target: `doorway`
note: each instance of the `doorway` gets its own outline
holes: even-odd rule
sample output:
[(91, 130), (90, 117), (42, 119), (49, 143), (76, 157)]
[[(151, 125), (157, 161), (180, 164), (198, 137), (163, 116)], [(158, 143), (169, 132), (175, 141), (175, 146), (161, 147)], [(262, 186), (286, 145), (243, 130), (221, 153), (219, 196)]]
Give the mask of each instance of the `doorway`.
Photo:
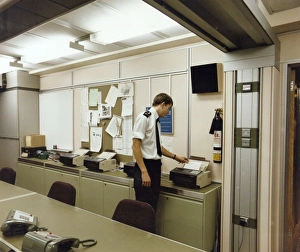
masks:
[(284, 242), (288, 252), (300, 252), (300, 63), (298, 64), (293, 64), (288, 66), (288, 86), (289, 90), (287, 100), (287, 128), (286, 132), (287, 146), (286, 166), (285, 179), (285, 200), (284, 204), (285, 210), (285, 214), (284, 218), (285, 222)]

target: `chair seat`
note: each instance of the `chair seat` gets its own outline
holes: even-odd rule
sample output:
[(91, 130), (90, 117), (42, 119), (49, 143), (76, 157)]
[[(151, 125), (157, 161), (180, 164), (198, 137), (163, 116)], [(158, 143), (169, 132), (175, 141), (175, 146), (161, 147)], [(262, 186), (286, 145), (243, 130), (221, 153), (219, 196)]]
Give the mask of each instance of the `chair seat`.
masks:
[(155, 233), (156, 225), (156, 217), (155, 212), (151, 205), (147, 203), (135, 200), (129, 199), (122, 199), (118, 204), (113, 215), (112, 219), (123, 223), (152, 233)]

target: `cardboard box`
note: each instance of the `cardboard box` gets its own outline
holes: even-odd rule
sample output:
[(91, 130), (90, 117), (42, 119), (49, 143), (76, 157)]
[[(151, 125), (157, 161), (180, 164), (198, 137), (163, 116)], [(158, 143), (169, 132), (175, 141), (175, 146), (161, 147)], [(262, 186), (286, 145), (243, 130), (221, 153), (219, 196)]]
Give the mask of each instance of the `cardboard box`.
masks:
[(38, 147), (45, 146), (45, 135), (33, 134), (35, 135), (30, 135), (26, 136), (26, 147)]

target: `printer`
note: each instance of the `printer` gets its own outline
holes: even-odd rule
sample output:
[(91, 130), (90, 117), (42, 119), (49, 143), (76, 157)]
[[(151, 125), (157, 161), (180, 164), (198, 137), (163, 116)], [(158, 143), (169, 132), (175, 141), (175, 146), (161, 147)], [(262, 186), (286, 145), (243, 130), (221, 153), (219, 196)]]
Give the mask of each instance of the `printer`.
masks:
[(72, 153), (60, 153), (59, 161), (65, 165), (70, 166), (83, 166), (84, 162), (84, 160), (86, 157), (86, 155), (85, 154), (89, 151), (87, 150), (77, 150), (76, 152)]
[(182, 167), (177, 167), (170, 171), (169, 178), (176, 185), (185, 187), (190, 188), (202, 188), (210, 184), (211, 184), (211, 171), (207, 171), (208, 166), (209, 162), (200, 161), (196, 161), (190, 160), (190, 162)]
[(116, 159), (108, 159), (97, 157), (86, 157), (84, 160), (84, 166), (88, 168), (89, 170), (98, 171), (108, 171), (116, 168), (117, 166)]

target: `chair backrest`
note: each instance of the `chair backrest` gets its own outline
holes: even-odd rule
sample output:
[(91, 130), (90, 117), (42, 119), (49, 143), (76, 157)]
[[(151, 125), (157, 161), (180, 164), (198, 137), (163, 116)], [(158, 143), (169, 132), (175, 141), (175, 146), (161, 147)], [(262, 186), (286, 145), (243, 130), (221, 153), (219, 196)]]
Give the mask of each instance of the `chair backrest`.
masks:
[(62, 202), (70, 205), (75, 206), (76, 196), (76, 188), (72, 185), (68, 183), (60, 181), (57, 181), (53, 183), (49, 191), (47, 196), (51, 198)]
[(147, 203), (135, 200), (129, 199), (122, 199), (118, 204), (114, 212), (112, 219), (123, 223), (152, 233), (155, 233), (156, 225), (156, 217), (155, 212), (151, 205)]
[(11, 169), (13, 168), (7, 167), (3, 167), (0, 171), (0, 180), (11, 184), (15, 184), (16, 174), (15, 170)]

